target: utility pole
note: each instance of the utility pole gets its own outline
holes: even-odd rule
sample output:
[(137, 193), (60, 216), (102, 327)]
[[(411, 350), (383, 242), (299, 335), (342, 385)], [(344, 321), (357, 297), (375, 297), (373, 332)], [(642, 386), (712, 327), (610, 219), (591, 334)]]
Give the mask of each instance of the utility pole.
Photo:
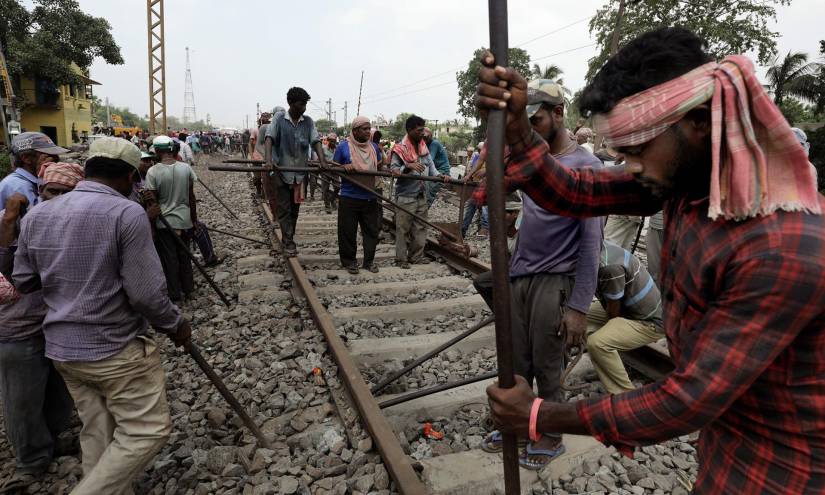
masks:
[(330, 97), (327, 101), (327, 108), (326, 112), (328, 120), (332, 120), (333, 116), (332, 115), (332, 100)]
[(185, 104), (183, 114), (183, 124), (197, 122), (192, 79), (191, 69), (190, 65), (189, 48), (186, 46), (186, 60), (185, 83)]
[(260, 109), (260, 103), (256, 103), (256, 124), (260, 119), (261, 112)]
[(159, 131), (165, 134), (167, 130), (166, 95), (165, 80), (165, 53), (164, 30), (164, 0), (147, 0), (148, 55), (149, 75), (149, 134), (155, 134)]
[(345, 126), (345, 129), (349, 122), (348, 117), (348, 103), (349, 102), (345, 101), (343, 108), (342, 108), (344, 112), (344, 128)]
[(363, 86), (364, 75), (364, 71), (362, 70), (361, 76), (361, 80), (359, 90), (359, 94), (357, 106), (357, 110), (356, 114), (360, 116), (361, 98)]
[(106, 126), (108, 127), (112, 127), (112, 122), (110, 109), (109, 100), (107, 96), (105, 100), (106, 106), (107, 123)]

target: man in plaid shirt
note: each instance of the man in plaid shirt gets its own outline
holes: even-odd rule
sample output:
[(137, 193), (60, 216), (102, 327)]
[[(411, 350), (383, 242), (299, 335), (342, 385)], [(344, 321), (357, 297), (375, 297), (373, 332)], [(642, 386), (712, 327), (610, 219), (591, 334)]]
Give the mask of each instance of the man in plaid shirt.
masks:
[[(476, 102), (481, 109), (507, 109), (506, 135), (512, 154), (505, 175), (507, 189), (520, 189), (548, 211), (580, 217), (616, 214), (649, 216), (664, 208), (664, 239), (659, 280), (663, 299), (663, 320), (675, 371), (664, 380), (630, 392), (571, 403), (541, 403), (532, 422), (533, 431), (589, 434), (631, 456), (635, 446), (652, 444), (699, 430), (698, 458), (700, 465), (694, 493), (769, 494), (825, 494), (825, 222), (812, 168), (781, 114), (757, 82), (751, 61), (736, 55), (717, 63), (705, 54), (702, 40), (682, 28), (662, 28), (639, 37), (610, 59), (581, 94), (582, 113), (592, 112), (597, 132), (627, 157), (625, 168), (573, 170), (556, 164), (544, 142), (531, 129), (525, 113), (526, 81), (512, 69), (496, 67), (491, 53), (483, 54)], [(494, 385), (488, 389), (493, 417), (500, 430), (528, 435), (535, 396), (519, 376), (516, 387), (504, 390)], [(485, 194), (481, 187), (475, 198), (483, 203)]]

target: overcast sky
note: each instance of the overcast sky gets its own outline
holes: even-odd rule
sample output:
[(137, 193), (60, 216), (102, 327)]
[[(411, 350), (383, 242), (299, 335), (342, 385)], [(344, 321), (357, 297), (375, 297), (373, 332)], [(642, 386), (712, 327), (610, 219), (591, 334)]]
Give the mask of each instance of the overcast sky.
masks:
[[(286, 104), (285, 95), (290, 86), (303, 86), (313, 97), (307, 112), (315, 118), (323, 118), (326, 102), (330, 97), (339, 122), (344, 123), (344, 101), (348, 101), (348, 119), (355, 117), (361, 71), (365, 71), (361, 113), (372, 118), (380, 114), (390, 119), (402, 112), (414, 112), (428, 119), (453, 119), (457, 113), (455, 72), (465, 67), (474, 50), (488, 43), (486, 0), (325, 0), (307, 1), (261, 0), (165, 0), (167, 114), (182, 117), (185, 87), (185, 47), (189, 45), (197, 117), (205, 119), (207, 112), (215, 125), (237, 127), (255, 119), (256, 102), (264, 109)], [(563, 69), (565, 84), (574, 91), (582, 87), (588, 59), (596, 53), (586, 21), (605, 0), (511, 0), (510, 5), (510, 46), (522, 46), (538, 64), (554, 63)], [(145, 1), (78, 0), (84, 12), (109, 19), (126, 63), (122, 66), (110, 66), (99, 60), (91, 67), (91, 77), (103, 85), (95, 88), (96, 94), (142, 115), (148, 114), (148, 80), (146, 8)], [(779, 7), (775, 30), (783, 34), (778, 43), (779, 52), (804, 51), (815, 57), (822, 34), (823, 0), (794, 0), (790, 7)], [(528, 41), (568, 25), (561, 31), (524, 44)]]

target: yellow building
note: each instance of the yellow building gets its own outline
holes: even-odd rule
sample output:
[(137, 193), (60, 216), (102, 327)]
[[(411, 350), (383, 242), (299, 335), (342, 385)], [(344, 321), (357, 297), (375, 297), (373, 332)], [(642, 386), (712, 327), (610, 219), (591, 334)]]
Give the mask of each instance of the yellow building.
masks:
[(74, 143), (79, 143), (82, 136), (92, 134), (91, 101), (93, 85), (99, 85), (88, 77), (73, 63), (72, 67), (82, 79), (81, 84), (70, 84), (56, 85), (46, 79), (24, 77), (20, 79), (18, 96), (24, 98), (20, 123), (23, 130), (41, 132), (49, 136), (59, 146), (68, 148)]

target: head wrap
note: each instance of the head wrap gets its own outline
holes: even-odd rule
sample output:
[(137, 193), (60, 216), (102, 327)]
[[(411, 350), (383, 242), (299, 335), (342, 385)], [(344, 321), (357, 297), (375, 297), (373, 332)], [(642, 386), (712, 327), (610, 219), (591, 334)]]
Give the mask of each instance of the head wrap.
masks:
[(753, 62), (741, 55), (735, 55), (718, 62), (707, 63), (681, 76), (623, 99), (608, 113), (594, 115), (594, 126), (610, 147), (635, 146), (652, 140), (680, 120), (691, 110), (706, 102), (711, 101), (711, 125), (712, 165), (708, 216), (713, 220), (721, 216), (727, 219), (742, 219), (759, 215), (769, 215), (778, 210), (797, 211), (820, 214), (815, 172), (786, 120), (756, 78)]
[(57, 163), (50, 163), (41, 169), (40, 177), (44, 186), (51, 183), (57, 183), (69, 187), (74, 188), (78, 182), (84, 179), (84, 170), (79, 164), (59, 162)]
[[(367, 171), (377, 171), (377, 155), (371, 140), (360, 143), (355, 138), (352, 130), (346, 140), (349, 144), (352, 165), (353, 164), (357, 169)], [(365, 124), (369, 124), (369, 118), (362, 116), (357, 116), (352, 122), (352, 129), (359, 127)]]

